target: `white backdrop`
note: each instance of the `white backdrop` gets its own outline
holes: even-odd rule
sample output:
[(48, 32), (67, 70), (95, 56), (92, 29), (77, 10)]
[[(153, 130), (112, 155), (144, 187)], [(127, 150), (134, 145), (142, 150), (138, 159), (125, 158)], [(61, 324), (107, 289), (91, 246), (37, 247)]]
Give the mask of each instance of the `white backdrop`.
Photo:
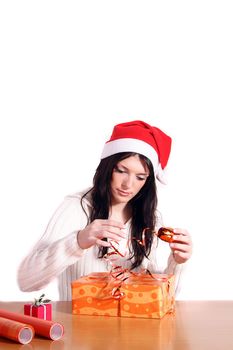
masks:
[[(232, 1), (147, 1), (127, 0), (110, 1), (11, 1), (7, 0), (0, 3), (0, 95), (0, 151), (1, 155), (0, 188), (0, 300), (28, 300), (41, 293), (23, 293), (19, 291), (16, 280), (16, 273), (19, 262), (42, 234), (53, 212), (66, 195), (90, 185), (104, 143), (110, 135), (114, 123), (140, 119), (159, 127), (172, 136), (173, 146), (168, 172), (168, 185), (159, 187), (159, 203), (166, 225), (187, 228), (193, 236), (194, 252), (185, 274), (179, 299), (233, 299), (232, 264), (232, 207), (233, 189), (232, 151), (233, 147), (231, 122), (233, 113), (232, 99), (233, 95)], [(56, 299), (55, 284), (44, 289), (48, 297)]]

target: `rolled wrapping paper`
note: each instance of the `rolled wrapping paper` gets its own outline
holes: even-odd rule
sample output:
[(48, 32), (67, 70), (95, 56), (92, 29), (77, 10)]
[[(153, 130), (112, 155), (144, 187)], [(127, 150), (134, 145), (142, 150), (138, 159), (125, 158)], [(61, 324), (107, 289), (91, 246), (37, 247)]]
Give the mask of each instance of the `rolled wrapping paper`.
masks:
[(16, 313), (12, 312), (2, 309), (0, 309), (0, 317), (1, 317), (16, 321), (31, 325), (34, 329), (36, 334), (53, 340), (57, 340), (61, 338), (63, 336), (64, 330), (64, 326), (59, 323), (36, 318), (32, 316), (23, 315), (19, 313)]
[(0, 336), (18, 342), (22, 344), (27, 344), (31, 341), (34, 336), (34, 328), (30, 325), (19, 322), (11, 319), (7, 319), (2, 317), (0, 317)]

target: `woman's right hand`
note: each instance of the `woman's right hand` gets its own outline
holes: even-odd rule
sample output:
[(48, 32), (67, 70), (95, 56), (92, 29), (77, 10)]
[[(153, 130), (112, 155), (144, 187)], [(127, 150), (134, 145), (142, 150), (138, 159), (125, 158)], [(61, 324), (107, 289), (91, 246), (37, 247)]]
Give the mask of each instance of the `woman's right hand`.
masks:
[[(88, 225), (82, 230), (78, 232), (77, 237), (78, 243), (81, 249), (85, 249), (89, 248), (94, 245), (97, 245), (105, 247), (109, 247), (112, 245), (108, 242), (112, 240), (118, 242), (122, 239), (126, 237), (124, 230), (126, 226), (120, 222), (110, 219), (95, 219), (92, 223)], [(105, 238), (108, 240), (103, 240)]]

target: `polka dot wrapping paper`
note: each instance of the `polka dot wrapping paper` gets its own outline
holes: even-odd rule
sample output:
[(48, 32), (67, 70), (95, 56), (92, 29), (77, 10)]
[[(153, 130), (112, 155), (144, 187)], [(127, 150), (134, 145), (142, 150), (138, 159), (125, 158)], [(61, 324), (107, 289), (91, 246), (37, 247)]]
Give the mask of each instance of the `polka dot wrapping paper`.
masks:
[(161, 318), (167, 313), (173, 310), (175, 301), (174, 297), (175, 289), (174, 285), (175, 281), (174, 279), (174, 275), (158, 275), (139, 275), (137, 276), (133, 275), (121, 285), (121, 290), (125, 296), (120, 300), (120, 313), (121, 317), (129, 317), (152, 318)]
[[(119, 282), (108, 273), (93, 273), (72, 282), (72, 313), (76, 315), (116, 316), (121, 317), (161, 318), (167, 313), (173, 311), (175, 303), (174, 295), (175, 291), (175, 279), (174, 275), (156, 274), (143, 274), (137, 273), (129, 274), (128, 277)], [(113, 292), (117, 286), (121, 294), (114, 294)]]
[(113, 316), (118, 316), (119, 301), (113, 298), (110, 294), (111, 289), (115, 287), (113, 285), (111, 282), (111, 276), (107, 273), (93, 273), (89, 275), (82, 277), (76, 281), (72, 282), (72, 313), (75, 314), (90, 315)]

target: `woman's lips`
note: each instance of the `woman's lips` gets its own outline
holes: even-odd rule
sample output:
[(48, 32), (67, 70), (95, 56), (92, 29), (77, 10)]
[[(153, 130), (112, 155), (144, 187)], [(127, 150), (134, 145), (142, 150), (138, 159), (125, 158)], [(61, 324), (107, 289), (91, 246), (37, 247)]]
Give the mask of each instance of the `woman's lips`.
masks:
[(132, 193), (124, 191), (118, 189), (117, 191), (120, 196), (125, 196), (126, 197), (130, 195)]

